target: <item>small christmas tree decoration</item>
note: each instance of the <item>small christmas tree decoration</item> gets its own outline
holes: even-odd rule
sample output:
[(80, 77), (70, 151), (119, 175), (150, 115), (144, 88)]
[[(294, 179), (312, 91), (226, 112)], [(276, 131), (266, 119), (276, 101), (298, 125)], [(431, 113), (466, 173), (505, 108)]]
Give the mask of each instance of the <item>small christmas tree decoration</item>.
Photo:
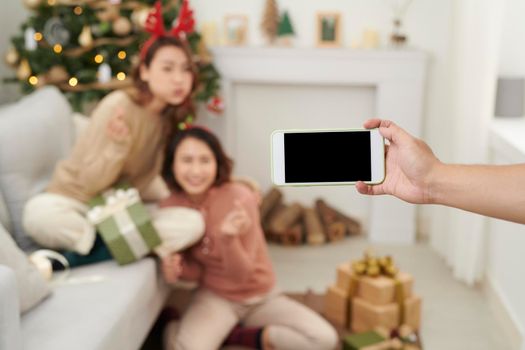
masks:
[(284, 11), (283, 15), (282, 15), (279, 23), (278, 30), (277, 34), (280, 42), (283, 44), (288, 46), (291, 45), (291, 39), (295, 34), (292, 24), (287, 11)]
[(69, 79), (69, 75), (66, 69), (62, 66), (57, 65), (55, 66), (54, 66), (49, 70), (45, 76), (45, 78), (42, 82), (42, 83), (49, 84), (56, 84), (64, 82), (68, 80)]
[(33, 51), (37, 49), (38, 44), (35, 38), (35, 36), (36, 32), (34, 28), (30, 27), (26, 29), (24, 33), (24, 37), (25, 49), (29, 51)]
[(93, 45), (93, 39), (90, 26), (86, 25), (85, 25), (82, 30), (81, 34), (79, 35), (78, 42), (82, 47), (89, 47)]
[(119, 7), (114, 5), (108, 5), (104, 7), (103, 7), (97, 11), (97, 18), (102, 22), (110, 22), (116, 20), (120, 15)]
[(274, 42), (277, 38), (279, 23), (279, 15), (276, 0), (267, 0), (266, 2), (265, 9), (261, 26), (264, 35), (270, 44)]
[(9, 66), (13, 68), (16, 67), (17, 63), (19, 62), (20, 56), (17, 50), (13, 47), (10, 47), (6, 53), (5, 57), (5, 61)]
[(131, 31), (132, 29), (132, 25), (130, 21), (125, 17), (118, 17), (113, 23), (113, 25), (112, 25), (114, 33), (120, 36), (124, 36), (128, 35)]
[(208, 102), (206, 106), (208, 111), (212, 112), (216, 114), (222, 114), (224, 111), (225, 107), (224, 102), (220, 96), (213, 96)]
[(53, 46), (58, 45), (64, 46), (68, 44), (70, 39), (70, 32), (66, 27), (62, 19), (58, 17), (52, 17), (45, 23), (44, 30), (44, 37), (49, 44)]
[(107, 83), (111, 81), (112, 75), (112, 73), (110, 65), (106, 63), (104, 63), (99, 66), (97, 73), (97, 78), (99, 83)]
[(31, 68), (27, 59), (23, 59), (18, 67), (17, 72), (17, 77), (18, 79), (23, 81), (27, 79), (28, 79), (31, 74)]
[(151, 8), (147, 7), (140, 7), (132, 11), (131, 18), (132, 22), (136, 27), (143, 30), (148, 16), (151, 10)]

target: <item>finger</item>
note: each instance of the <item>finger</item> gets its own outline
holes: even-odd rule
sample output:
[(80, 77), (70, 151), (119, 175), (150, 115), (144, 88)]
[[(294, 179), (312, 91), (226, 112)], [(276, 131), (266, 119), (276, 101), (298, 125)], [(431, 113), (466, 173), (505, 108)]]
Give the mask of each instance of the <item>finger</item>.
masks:
[(381, 185), (368, 185), (361, 181), (356, 182), (356, 188), (359, 193), (366, 195), (381, 195), (385, 193)]
[(379, 126), (381, 123), (381, 119), (375, 118), (371, 119), (366, 120), (363, 124), (363, 127), (367, 129), (371, 129), (379, 127)]
[(379, 130), (382, 136), (386, 138), (389, 141), (395, 143), (399, 142), (403, 138), (411, 137), (409, 133), (408, 133), (403, 129), (398, 126), (393, 122), (389, 120), (382, 120), (379, 126)]

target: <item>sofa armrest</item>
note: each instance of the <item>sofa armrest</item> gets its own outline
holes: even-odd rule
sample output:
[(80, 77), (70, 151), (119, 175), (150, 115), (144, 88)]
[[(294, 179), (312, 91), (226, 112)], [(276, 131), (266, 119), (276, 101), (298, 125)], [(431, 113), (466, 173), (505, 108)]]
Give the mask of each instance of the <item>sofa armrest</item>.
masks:
[(13, 270), (4, 265), (0, 265), (0, 349), (21, 349), (22, 347), (20, 324), (19, 304), (16, 279), (15, 274)]

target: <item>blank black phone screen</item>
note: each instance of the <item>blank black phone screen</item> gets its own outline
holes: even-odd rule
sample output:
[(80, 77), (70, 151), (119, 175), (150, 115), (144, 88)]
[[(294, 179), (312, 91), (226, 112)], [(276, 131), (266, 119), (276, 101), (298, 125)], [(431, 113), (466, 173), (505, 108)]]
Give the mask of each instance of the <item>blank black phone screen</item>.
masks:
[(364, 131), (356, 132), (326, 132), (304, 133), (284, 133), (285, 182), (289, 183), (330, 182), (340, 182), (371, 181), (371, 157), (370, 132)]

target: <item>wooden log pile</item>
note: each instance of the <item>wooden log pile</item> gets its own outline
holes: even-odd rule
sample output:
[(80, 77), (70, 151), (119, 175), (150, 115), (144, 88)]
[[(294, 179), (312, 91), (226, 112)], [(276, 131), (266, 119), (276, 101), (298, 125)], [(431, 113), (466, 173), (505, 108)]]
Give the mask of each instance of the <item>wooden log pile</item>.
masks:
[(260, 213), (262, 225), (268, 241), (279, 243), (285, 245), (299, 245), (305, 243), (311, 245), (319, 245), (329, 242), (334, 242), (342, 240), (347, 236), (353, 236), (361, 234), (361, 225), (359, 221), (349, 216), (342, 213), (329, 205), (322, 199), (317, 199), (313, 208), (305, 208), (298, 203), (294, 203), (288, 204), (284, 203), (282, 192), (276, 188), (272, 188), (264, 195), (260, 208)]

